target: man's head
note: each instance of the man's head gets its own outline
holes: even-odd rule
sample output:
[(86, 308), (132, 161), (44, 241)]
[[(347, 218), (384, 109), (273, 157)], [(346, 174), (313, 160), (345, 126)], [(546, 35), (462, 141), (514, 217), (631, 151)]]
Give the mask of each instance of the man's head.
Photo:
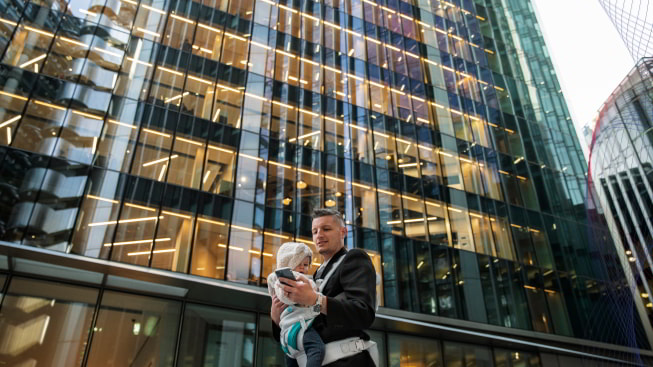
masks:
[(344, 247), (344, 239), (347, 234), (347, 230), (342, 216), (338, 211), (330, 209), (317, 209), (313, 212), (312, 219), (312, 233), (313, 241), (317, 248), (319, 253), (323, 256), (325, 260), (328, 260), (342, 248)]

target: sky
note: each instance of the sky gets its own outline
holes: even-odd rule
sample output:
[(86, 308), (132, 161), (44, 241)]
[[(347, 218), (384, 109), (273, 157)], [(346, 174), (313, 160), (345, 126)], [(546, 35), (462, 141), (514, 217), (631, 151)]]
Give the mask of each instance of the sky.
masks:
[(582, 127), (594, 120), (600, 107), (634, 66), (634, 62), (615, 27), (597, 0), (533, 0), (539, 23), (574, 123), (582, 146), (587, 156), (586, 144), (582, 134)]

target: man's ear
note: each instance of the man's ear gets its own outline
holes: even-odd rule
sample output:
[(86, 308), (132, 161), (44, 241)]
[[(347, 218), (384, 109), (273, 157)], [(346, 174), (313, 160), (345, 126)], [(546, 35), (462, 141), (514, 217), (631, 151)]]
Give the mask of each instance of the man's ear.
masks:
[(341, 235), (341, 237), (344, 241), (344, 237), (345, 239), (348, 232), (347, 228), (346, 226), (342, 226), (340, 229)]

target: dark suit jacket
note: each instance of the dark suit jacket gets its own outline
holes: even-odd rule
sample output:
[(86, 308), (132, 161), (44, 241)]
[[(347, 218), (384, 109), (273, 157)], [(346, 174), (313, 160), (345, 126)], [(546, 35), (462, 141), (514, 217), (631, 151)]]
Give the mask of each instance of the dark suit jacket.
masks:
[[(367, 253), (360, 249), (345, 250), (344, 248), (331, 259), (322, 273), (323, 278), (340, 256), (345, 256), (342, 262), (331, 276), (322, 292), (327, 298), (327, 315), (320, 314), (311, 325), (319, 334), (325, 343), (346, 338), (358, 336), (369, 341), (369, 336), (363, 331), (371, 326), (375, 317), (376, 295), (376, 273), (372, 263)], [(278, 341), (280, 332), (279, 328), (273, 321), (273, 335)]]

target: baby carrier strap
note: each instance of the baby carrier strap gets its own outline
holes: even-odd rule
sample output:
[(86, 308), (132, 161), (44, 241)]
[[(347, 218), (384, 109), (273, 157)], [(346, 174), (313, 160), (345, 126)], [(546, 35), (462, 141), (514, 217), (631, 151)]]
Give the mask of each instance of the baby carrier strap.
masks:
[(324, 288), (326, 285), (328, 281), (333, 274), (337, 268), (342, 262), (346, 256), (346, 253), (340, 257), (333, 265), (327, 274), (323, 278), (319, 280), (320, 282), (318, 289), (319, 292), (322, 293)]

